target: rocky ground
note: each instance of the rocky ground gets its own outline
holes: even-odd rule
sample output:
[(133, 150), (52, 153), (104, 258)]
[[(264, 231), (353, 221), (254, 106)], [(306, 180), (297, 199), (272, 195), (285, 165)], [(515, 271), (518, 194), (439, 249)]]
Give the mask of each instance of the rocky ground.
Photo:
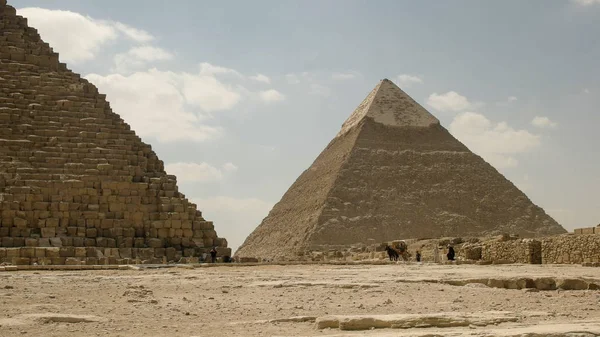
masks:
[(506, 265), (500, 266), (409, 264), (384, 265), (315, 265), (227, 266), (189, 269), (183, 268), (89, 271), (36, 271), (0, 272), (0, 336), (322, 336), (600, 336), (600, 292), (595, 285), (600, 284), (600, 268), (587, 268), (579, 266)]

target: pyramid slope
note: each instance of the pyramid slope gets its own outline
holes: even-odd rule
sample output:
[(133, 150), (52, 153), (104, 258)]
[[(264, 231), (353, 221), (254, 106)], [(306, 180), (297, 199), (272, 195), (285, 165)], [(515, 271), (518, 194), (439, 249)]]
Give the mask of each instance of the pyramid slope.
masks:
[(308, 170), (304, 171), (285, 194), (280, 202), (276, 204), (265, 219), (249, 236), (236, 252), (237, 256), (256, 256), (273, 257), (293, 256), (304, 250), (307, 239), (314, 231), (327, 200), (328, 196), (337, 178), (338, 173), (352, 150), (359, 130), (355, 129), (340, 137), (336, 137), (313, 163)]
[(99, 93), (96, 87), (67, 68), (48, 44), (43, 42), (35, 29), (27, 26), (27, 20), (17, 15), (15, 9), (0, 1), (0, 247), (83, 247), (98, 250), (61, 250), (61, 256), (31, 256), (26, 249), (22, 255), (15, 249), (13, 258), (17, 263), (64, 264), (67, 257), (74, 263), (114, 262), (137, 257), (150, 262), (160, 262), (201, 255), (214, 245), (220, 247), (220, 255), (230, 255), (226, 240), (218, 237), (211, 222), (204, 219), (197, 207), (178, 192), (176, 177), (165, 173), (163, 163), (156, 155), (111, 108), (104, 95)]
[[(405, 97), (405, 93), (386, 79), (373, 90), (344, 124), (345, 131), (337, 135), (332, 145), (352, 134), (351, 149), (342, 156), (335, 153), (336, 149), (330, 145), (318, 157), (344, 157), (344, 162), (336, 166), (335, 181), (325, 186), (305, 179), (304, 190), (310, 190), (309, 185), (327, 189), (327, 199), (311, 199), (311, 194), (305, 194), (304, 203), (309, 203), (319, 210), (318, 219), (308, 224), (304, 222), (302, 231), (295, 230), (299, 223), (287, 220), (295, 218), (296, 205), (305, 205), (297, 200), (289, 200), (286, 196), (301, 193), (293, 184), (276, 207), (287, 210), (286, 217), (274, 219), (271, 213), (248, 239), (235, 255), (269, 258), (293, 258), (304, 251), (325, 249), (329, 245), (346, 245), (368, 242), (370, 238), (379, 242), (403, 238), (454, 236), (483, 236), (507, 232), (529, 237), (567, 232), (540, 208), (532, 203), (523, 193), (495, 169), (457, 140), (430, 114), (421, 107), (402, 103), (415, 101), (404, 99), (390, 103), (389, 97)], [(265, 233), (279, 232), (279, 228), (285, 228), (288, 236), (285, 241), (295, 243), (282, 247)], [(390, 119), (377, 119), (381, 111), (393, 111), (397, 121), (412, 121), (406, 122), (387, 123)], [(323, 166), (313, 164), (307, 171), (318, 177)], [(384, 84), (385, 95), (379, 95)]]

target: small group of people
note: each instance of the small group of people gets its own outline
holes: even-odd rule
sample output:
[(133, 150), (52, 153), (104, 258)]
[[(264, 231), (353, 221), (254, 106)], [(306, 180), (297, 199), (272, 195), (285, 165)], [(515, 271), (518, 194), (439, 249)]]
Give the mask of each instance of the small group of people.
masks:
[[(210, 262), (212, 263), (216, 263), (217, 261), (217, 256), (218, 252), (216, 247), (211, 247), (213, 248), (209, 251), (210, 257)], [(222, 262), (225, 263), (232, 263), (236, 261), (230, 256), (226, 255), (222, 257)], [(205, 252), (202, 256), (202, 260), (203, 262), (207, 262), (207, 258), (208, 256)]]
[[(454, 261), (455, 259), (455, 251), (452, 245), (448, 243), (447, 247), (447, 251), (446, 256), (448, 261)], [(440, 247), (436, 245), (433, 250), (433, 255), (435, 264), (436, 263), (440, 263), (441, 261), (439, 251), (440, 253)]]
[[(406, 243), (404, 241), (400, 241), (397, 245), (397, 247), (387, 245), (385, 248), (388, 254), (391, 261), (397, 261), (400, 256), (407, 262), (410, 255), (408, 251)], [(454, 261), (456, 253), (452, 245), (448, 243), (446, 256), (448, 261)], [(440, 252), (440, 247), (437, 245), (435, 245), (433, 251), (433, 263), (441, 263)], [(415, 254), (416, 262), (421, 262), (422, 256), (421, 250), (416, 250)], [(420, 247), (423, 249), (424, 245)]]
[[(209, 253), (211, 258), (211, 263), (216, 263), (217, 254), (217, 250), (216, 247), (213, 246)], [(205, 253), (203, 253), (202, 256), (202, 261), (205, 262), (206, 262), (207, 258), (207, 254)]]

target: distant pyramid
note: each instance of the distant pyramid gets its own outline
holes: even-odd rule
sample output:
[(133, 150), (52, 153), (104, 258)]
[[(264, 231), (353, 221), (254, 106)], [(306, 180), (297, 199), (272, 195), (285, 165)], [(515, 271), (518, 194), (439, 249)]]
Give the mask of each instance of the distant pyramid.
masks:
[(370, 239), (380, 242), (394, 239), (453, 236), (482, 236), (506, 232), (528, 237), (565, 233), (563, 228), (495, 169), (457, 140), (441, 125), (437, 119), (389, 80), (385, 79), (379, 83), (346, 121), (337, 135), (309, 168), (298, 178), (259, 226), (249, 236), (236, 253), (239, 257), (294, 258), (299, 253), (329, 245), (347, 245), (366, 242)]
[(161, 160), (110, 107), (103, 94), (93, 85), (68, 69), (48, 44), (43, 42), (35, 29), (28, 27), (26, 19), (16, 15), (15, 9), (0, 0), (0, 262), (19, 264), (105, 264), (138, 262), (157, 263), (202, 255), (216, 245), (220, 256), (231, 255), (226, 240), (218, 237), (211, 222), (204, 219), (200, 211), (179, 192), (175, 176), (166, 174)]

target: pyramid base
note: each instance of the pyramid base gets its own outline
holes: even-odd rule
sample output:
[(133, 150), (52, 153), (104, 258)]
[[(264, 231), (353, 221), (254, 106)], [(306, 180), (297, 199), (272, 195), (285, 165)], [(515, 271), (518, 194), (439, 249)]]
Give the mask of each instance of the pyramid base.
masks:
[[(206, 248), (189, 248), (178, 250), (172, 247), (168, 248), (116, 248), (94, 247), (14, 247), (12, 248), (0, 248), (0, 264), (25, 265), (109, 265), (187, 263), (200, 263), (210, 257)], [(231, 248), (217, 248), (219, 259), (231, 255)]]

